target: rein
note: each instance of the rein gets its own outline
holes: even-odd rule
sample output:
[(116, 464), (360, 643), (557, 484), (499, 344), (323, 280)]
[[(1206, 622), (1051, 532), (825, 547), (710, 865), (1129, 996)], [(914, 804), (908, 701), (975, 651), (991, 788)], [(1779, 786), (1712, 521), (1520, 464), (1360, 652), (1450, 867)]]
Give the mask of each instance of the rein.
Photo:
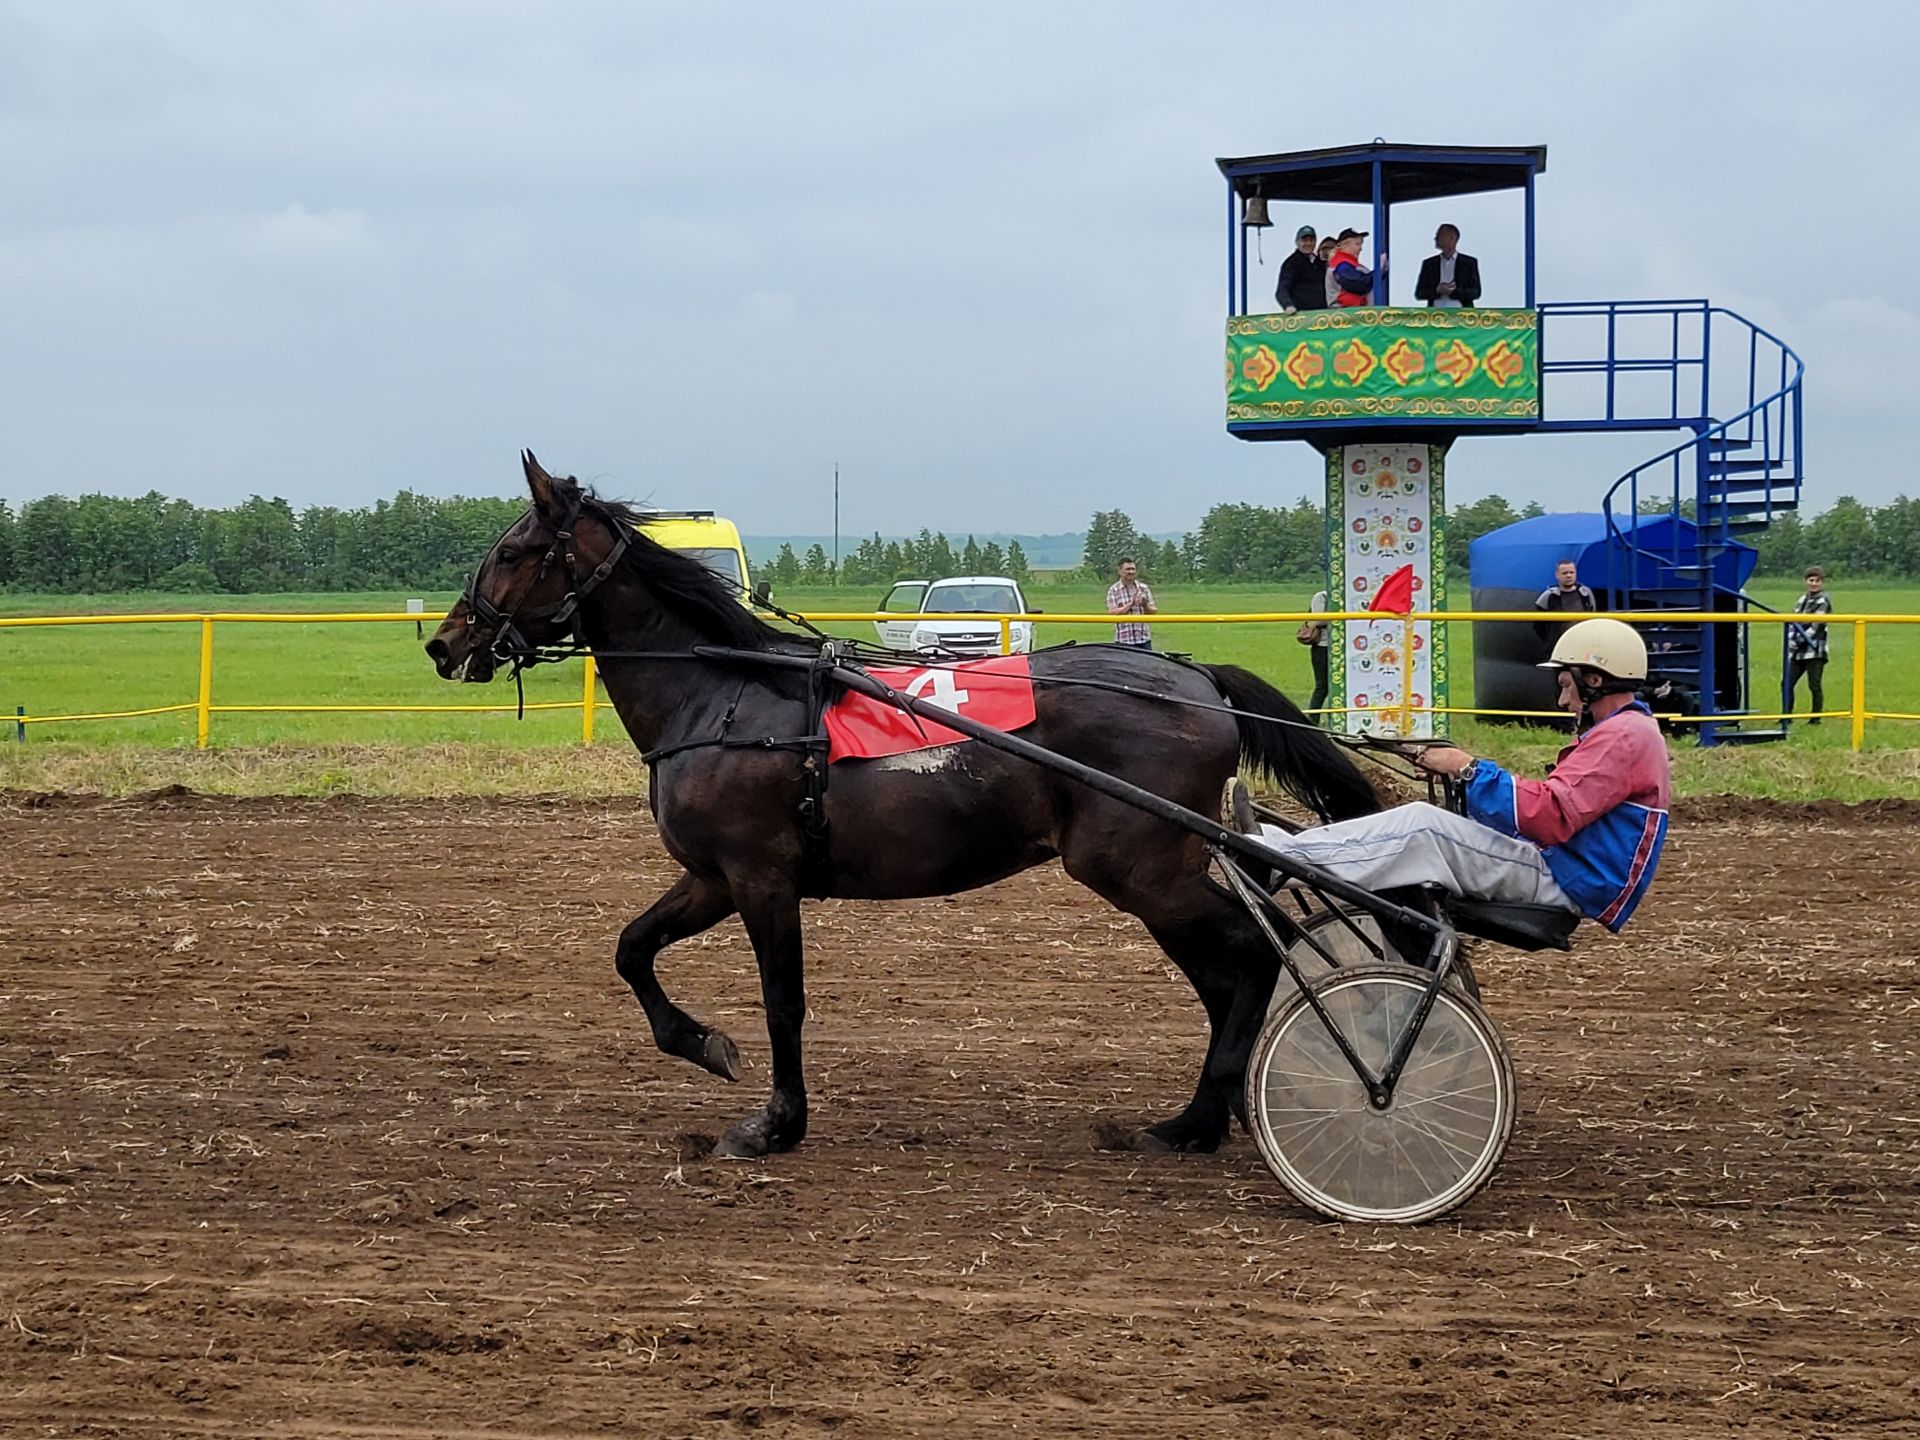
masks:
[[(1031, 684), (1100, 690), (1164, 704), (1228, 715), (1236, 719), (1314, 732), (1355, 753), (1403, 780), (1436, 779), (1416, 770), (1390, 763), (1431, 742), (1407, 741), (1327, 731), (1315, 723), (1241, 710), (1231, 705), (1171, 696), (1119, 682), (1077, 677), (1029, 675)], [(815, 667), (821, 657), (697, 644), (689, 650), (661, 651), (591, 649), (577, 642), (572, 648), (541, 647), (525, 663), (552, 663), (591, 654), (597, 661), (625, 659), (724, 662), (779, 668)], [(710, 745), (731, 748), (791, 748), (805, 740), (735, 739), (724, 737), (680, 743), (644, 754), (645, 762)], [(888, 651), (878, 657), (837, 649), (831, 664), (873, 679), (860, 662), (880, 658), (919, 659)], [(911, 714), (891, 688), (876, 680), (886, 691), (888, 703)], [(922, 668), (943, 668), (963, 662), (935, 662)], [(828, 647), (846, 647), (849, 641), (828, 639)]]
[[(729, 734), (738, 701), (727, 710), (719, 736), (662, 747), (641, 755), (647, 765), (698, 748), (791, 749), (806, 751), (811, 786), (822, 784), (820, 754), (827, 744), (822, 719), (830, 678), (918, 719), (914, 705), (863, 668), (862, 659), (904, 659), (933, 669), (955, 664), (885, 651), (876, 656), (860, 641), (830, 637), (807, 621), (768, 603), (764, 606), (780, 618), (805, 627), (822, 644), (812, 655), (705, 645), (671, 651), (591, 649), (578, 631), (580, 604), (608, 579), (630, 545), (624, 526), (608, 522), (616, 541), (609, 555), (582, 580), (578, 572), (573, 530), (585, 506), (577, 499), (543, 555), (538, 573), (511, 608), (503, 611), (479, 593), (478, 580), (512, 528), (502, 532), (468, 580), (461, 599), (478, 622), (492, 629), (488, 652), (498, 663), (510, 664), (517, 691), (519, 717), (524, 718), (524, 669), (590, 654), (597, 660), (693, 660), (809, 670), (809, 733), (801, 736), (737, 738)], [(1030, 683), (1100, 690), (1319, 734), (1404, 781), (1426, 780), (1430, 796), (1458, 810), (1459, 786), (1451, 777), (1434, 776), (1400, 763), (1421, 743), (1333, 733), (1314, 723), (1241, 710), (1233, 706), (1165, 695), (1125, 683), (1084, 678), (1029, 675)], [(564, 567), (570, 588), (559, 601), (527, 609), (525, 603), (558, 561)], [(565, 644), (534, 645), (520, 629), (521, 622), (564, 625)], [(818, 797), (813, 797), (812, 818), (818, 824)]]

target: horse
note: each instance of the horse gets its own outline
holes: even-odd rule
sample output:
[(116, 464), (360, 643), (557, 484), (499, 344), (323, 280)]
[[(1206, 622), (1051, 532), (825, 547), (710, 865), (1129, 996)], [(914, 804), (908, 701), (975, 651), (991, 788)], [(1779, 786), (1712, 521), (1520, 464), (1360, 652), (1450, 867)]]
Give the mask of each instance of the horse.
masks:
[[(594, 495), (522, 452), (531, 506), (482, 559), (462, 596), (424, 647), (442, 678), (475, 683), (552, 646), (575, 641), (593, 654), (617, 717), (651, 766), (648, 800), (662, 843), (685, 873), (619, 936), (614, 965), (644, 1010), (657, 1047), (730, 1081), (740, 1079), (740, 1050), (725, 1032), (696, 1020), (667, 996), (655, 973), (660, 951), (739, 913), (757, 960), (772, 1060), (771, 1094), (763, 1109), (729, 1126), (716, 1147), (722, 1156), (757, 1157), (798, 1146), (808, 1129), (803, 1059), (802, 899), (890, 900), (958, 894), (1058, 858), (1068, 875), (1140, 922), (1195, 989), (1209, 1021), (1209, 1042), (1193, 1096), (1181, 1111), (1130, 1136), (1142, 1150), (1214, 1151), (1245, 1113), (1242, 1093), (1249, 1056), (1278, 975), (1279, 963), (1247, 910), (1212, 876), (1204, 838), (973, 740), (951, 745), (934, 763), (834, 762), (820, 791), (825, 754), (801, 741), (817, 718), (805, 656), (818, 656), (820, 642), (764, 622), (700, 561), (650, 541), (644, 513)], [(1062, 645), (1030, 655), (1036, 718), (1021, 737), (1207, 814), (1238, 767), (1265, 774), (1325, 820), (1375, 812), (1381, 803), (1351, 759), (1275, 688), (1238, 666), (1196, 664), (1128, 646)]]

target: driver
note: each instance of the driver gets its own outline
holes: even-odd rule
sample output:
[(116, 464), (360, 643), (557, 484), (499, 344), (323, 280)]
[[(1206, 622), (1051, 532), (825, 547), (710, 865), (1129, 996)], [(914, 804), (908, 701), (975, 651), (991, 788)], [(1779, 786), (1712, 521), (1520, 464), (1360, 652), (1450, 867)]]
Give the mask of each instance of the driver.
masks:
[(1666, 746), (1651, 712), (1635, 696), (1648, 675), (1645, 643), (1629, 625), (1615, 619), (1595, 618), (1573, 624), (1559, 636), (1546, 667), (1558, 672), (1559, 706), (1578, 717), (1580, 733), (1542, 780), (1521, 779), (1491, 761), (1446, 744), (1429, 745), (1413, 758), (1422, 771), (1464, 781), (1465, 816), (1422, 802), (1293, 834), (1256, 822), (1239, 779), (1228, 781), (1227, 823), (1285, 855), (1312, 864), (1373, 891), (1432, 884), (1465, 899), (1573, 910), (1616, 931), (1627, 922), (1652, 881), (1668, 827), (1670, 769)]

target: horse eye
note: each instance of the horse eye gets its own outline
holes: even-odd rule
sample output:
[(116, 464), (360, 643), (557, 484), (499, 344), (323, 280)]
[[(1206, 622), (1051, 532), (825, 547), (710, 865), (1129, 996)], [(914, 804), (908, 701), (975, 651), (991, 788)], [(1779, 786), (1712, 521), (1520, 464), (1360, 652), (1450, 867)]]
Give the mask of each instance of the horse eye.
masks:
[(516, 564), (522, 552), (512, 548), (503, 548), (499, 553), (498, 557), (503, 564)]

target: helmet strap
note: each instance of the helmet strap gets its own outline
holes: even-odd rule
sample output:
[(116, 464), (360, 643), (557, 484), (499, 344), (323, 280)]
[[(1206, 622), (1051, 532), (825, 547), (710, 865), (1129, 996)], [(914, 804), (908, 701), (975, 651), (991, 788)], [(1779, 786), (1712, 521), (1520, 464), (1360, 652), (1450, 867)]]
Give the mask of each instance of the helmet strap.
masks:
[[(1614, 678), (1597, 671), (1585, 671), (1580, 667), (1571, 667), (1574, 676), (1576, 692), (1582, 704), (1583, 711), (1590, 709), (1592, 705), (1605, 696), (1620, 694), (1636, 694), (1642, 687), (1641, 682)], [(1583, 677), (1586, 673), (1601, 674), (1602, 678), (1599, 684), (1590, 684)]]

